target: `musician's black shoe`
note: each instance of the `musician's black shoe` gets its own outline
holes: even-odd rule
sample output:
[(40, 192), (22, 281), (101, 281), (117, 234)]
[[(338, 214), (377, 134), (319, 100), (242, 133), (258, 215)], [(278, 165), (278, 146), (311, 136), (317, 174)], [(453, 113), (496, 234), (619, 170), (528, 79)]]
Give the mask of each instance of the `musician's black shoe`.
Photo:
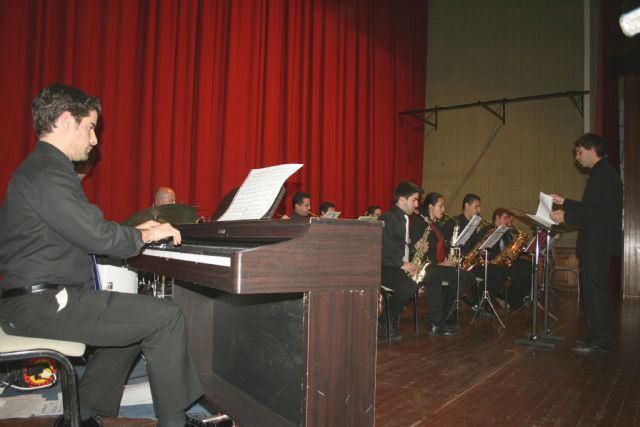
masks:
[(460, 335), (461, 331), (459, 326), (453, 326), (448, 325), (440, 327), (440, 331), (442, 335), (449, 337), (453, 337), (457, 335)]
[(577, 337), (575, 340), (576, 345), (584, 345), (593, 343), (594, 339), (592, 335), (585, 335), (587, 336)]
[(184, 427), (233, 427), (233, 421), (229, 419), (217, 420), (209, 420), (213, 417), (207, 417), (206, 421), (197, 417), (194, 417), (187, 415), (187, 420)]
[[(83, 427), (102, 427), (103, 425), (102, 421), (96, 416), (91, 416), (90, 418), (81, 421), (80, 426)], [(71, 423), (65, 419), (63, 415), (59, 416), (54, 424), (54, 427), (70, 427)]]
[(428, 331), (428, 335), (431, 336), (443, 336), (442, 329), (441, 327), (434, 325), (430, 325)]
[(580, 345), (580, 344), (573, 347), (574, 351), (582, 353), (609, 353), (613, 351), (613, 347), (608, 345), (604, 345), (596, 342), (587, 343)]
[(455, 323), (447, 323), (442, 329), (444, 335), (451, 336), (459, 335), (461, 333), (461, 329), (457, 322)]
[(388, 324), (384, 319), (383, 321), (382, 318), (378, 320), (378, 326), (382, 328), (386, 336), (391, 340), (400, 340), (402, 339), (402, 335), (400, 334), (392, 322), (391, 326), (390, 324), (390, 329), (388, 328)]

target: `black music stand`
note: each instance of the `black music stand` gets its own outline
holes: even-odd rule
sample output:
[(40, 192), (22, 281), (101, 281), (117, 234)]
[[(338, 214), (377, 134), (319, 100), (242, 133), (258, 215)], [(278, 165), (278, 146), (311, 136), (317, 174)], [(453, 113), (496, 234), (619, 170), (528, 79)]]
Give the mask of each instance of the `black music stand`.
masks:
[(445, 319), (445, 321), (451, 317), (454, 311), (456, 312), (456, 321), (458, 321), (458, 315), (461, 315), (468, 324), (472, 323), (466, 319), (459, 309), (460, 301), (460, 276), (462, 257), (462, 248), (473, 234), (481, 222), (481, 217), (477, 215), (474, 215), (469, 222), (458, 236), (455, 241), (452, 241), (451, 249), (453, 249), (457, 260), (456, 266), (457, 274), (457, 285), (456, 298)]
[(486, 301), (500, 323), (505, 330), (506, 328), (492, 302), (488, 290), (488, 266), (489, 262), (488, 257), (488, 250), (494, 246), (502, 237), (509, 227), (504, 226), (500, 226), (483, 242), (479, 249), (484, 251), (484, 265), (485, 269), (484, 280), (484, 290), (481, 298), (478, 304), (478, 310), (474, 315), (471, 324), (478, 318), (480, 312), (484, 302)]
[[(551, 230), (552, 226), (540, 223), (534, 219), (535, 223), (535, 253), (532, 260), (532, 326), (531, 334), (525, 339), (517, 339), (513, 341), (517, 344), (527, 345), (545, 348), (555, 348), (555, 343), (545, 341), (556, 341), (560, 342), (564, 341), (564, 337), (552, 336), (548, 327), (549, 279), (549, 251), (551, 240)], [(544, 253), (543, 276), (543, 287), (545, 295), (544, 309), (544, 329), (541, 336), (537, 335), (537, 309), (539, 305), (537, 279), (540, 255), (540, 246), (541, 234), (544, 229), (546, 242)]]

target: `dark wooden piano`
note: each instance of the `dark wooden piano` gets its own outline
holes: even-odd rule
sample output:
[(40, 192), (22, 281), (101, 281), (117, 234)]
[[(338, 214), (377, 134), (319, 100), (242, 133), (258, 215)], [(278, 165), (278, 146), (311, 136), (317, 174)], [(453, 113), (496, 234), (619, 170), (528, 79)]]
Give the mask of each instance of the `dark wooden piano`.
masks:
[(328, 220), (313, 218), (306, 221), (271, 220), (220, 222), (176, 226), (182, 232), (183, 244), (179, 249), (166, 244), (148, 247), (139, 256), (128, 260), (131, 267), (175, 278), (173, 297), (183, 308), (187, 320), (190, 348), (204, 388), (206, 403), (221, 409), (242, 426), (374, 426), (377, 292), (380, 283), (382, 223), (351, 220)]

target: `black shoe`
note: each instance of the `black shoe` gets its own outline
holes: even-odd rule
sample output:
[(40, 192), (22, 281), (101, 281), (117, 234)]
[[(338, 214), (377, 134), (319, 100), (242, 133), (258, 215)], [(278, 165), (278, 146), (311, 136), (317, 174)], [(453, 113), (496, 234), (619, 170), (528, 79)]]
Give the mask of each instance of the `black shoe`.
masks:
[[(226, 415), (214, 416), (207, 416), (206, 421), (197, 417), (187, 415), (187, 420), (184, 427), (233, 427), (233, 421), (229, 419)], [(213, 417), (216, 420), (212, 420)]]
[(574, 351), (582, 353), (609, 353), (613, 351), (613, 347), (600, 344), (595, 342), (585, 344), (573, 346)]
[(576, 345), (578, 346), (582, 346), (593, 343), (594, 339), (593, 336), (589, 335), (585, 335), (587, 336), (577, 337), (575, 340)]
[(401, 334), (398, 331), (393, 324), (390, 325), (390, 329), (388, 329), (388, 323), (385, 321), (379, 320), (378, 322), (378, 326), (382, 328), (384, 332), (390, 340), (401, 340), (402, 338)]
[(447, 325), (445, 326), (440, 328), (441, 332), (442, 335), (447, 336), (456, 336), (460, 334), (461, 332), (459, 326), (453, 326)]
[(428, 335), (431, 336), (443, 336), (443, 330), (441, 327), (434, 325), (430, 325), (428, 331)]
[[(96, 416), (92, 416), (86, 420), (82, 420), (80, 426), (83, 427), (102, 427), (103, 425), (102, 421)], [(71, 425), (70, 421), (65, 420), (64, 415), (59, 416), (54, 424), (54, 427), (70, 427)]]

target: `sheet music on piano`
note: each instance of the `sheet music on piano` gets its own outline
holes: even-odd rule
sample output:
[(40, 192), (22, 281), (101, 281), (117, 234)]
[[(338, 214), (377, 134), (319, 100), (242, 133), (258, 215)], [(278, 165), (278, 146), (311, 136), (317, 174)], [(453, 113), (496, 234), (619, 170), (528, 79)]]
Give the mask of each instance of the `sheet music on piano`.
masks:
[(262, 218), (269, 210), (278, 196), (281, 188), (287, 179), (303, 166), (303, 164), (284, 164), (275, 166), (258, 169), (252, 169), (235, 195), (231, 203), (226, 211), (217, 221), (257, 220)]

